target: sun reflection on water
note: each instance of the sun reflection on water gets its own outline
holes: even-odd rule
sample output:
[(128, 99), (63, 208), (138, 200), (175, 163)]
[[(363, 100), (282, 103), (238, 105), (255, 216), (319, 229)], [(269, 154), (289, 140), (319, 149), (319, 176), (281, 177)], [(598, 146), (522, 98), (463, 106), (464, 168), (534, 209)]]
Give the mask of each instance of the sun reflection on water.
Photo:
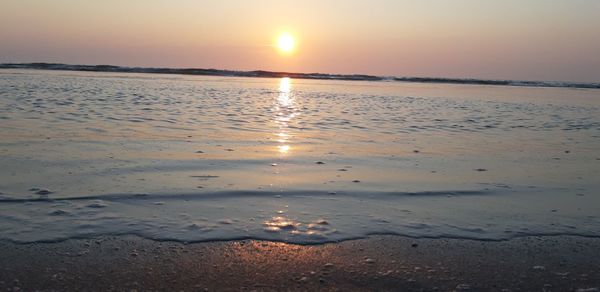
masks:
[(278, 146), (278, 149), (279, 153), (283, 154), (287, 154), (289, 152), (290, 148), (290, 146), (288, 145), (282, 145)]
[(275, 104), (275, 123), (277, 124), (278, 128), (275, 134), (278, 143), (277, 148), (277, 152), (282, 156), (289, 154), (292, 147), (289, 142), (292, 137), (289, 128), (289, 124), (297, 114), (294, 97), (292, 89), (292, 80), (288, 77), (280, 78), (278, 95)]
[(288, 77), (284, 77), (280, 79), (280, 83), (279, 90), (281, 92), (289, 93), (291, 89), (291, 79)]

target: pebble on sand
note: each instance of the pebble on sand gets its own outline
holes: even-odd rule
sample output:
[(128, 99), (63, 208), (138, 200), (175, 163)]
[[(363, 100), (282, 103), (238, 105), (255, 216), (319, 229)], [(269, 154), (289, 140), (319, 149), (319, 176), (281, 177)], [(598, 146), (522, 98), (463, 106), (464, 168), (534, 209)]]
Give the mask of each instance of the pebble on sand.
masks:
[(478, 168), (474, 170), (477, 170), (475, 171), (482, 172), (487, 171), (487, 169), (482, 168)]
[(324, 162), (320, 161), (316, 161), (315, 164), (320, 164), (318, 165), (326, 164)]

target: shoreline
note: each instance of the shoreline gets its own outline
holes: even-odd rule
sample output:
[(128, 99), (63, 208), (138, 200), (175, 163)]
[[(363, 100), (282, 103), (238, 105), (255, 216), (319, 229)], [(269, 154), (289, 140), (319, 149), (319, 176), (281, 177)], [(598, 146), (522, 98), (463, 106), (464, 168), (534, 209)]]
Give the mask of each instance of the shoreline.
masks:
[(532, 236), (515, 238), (504, 241), (489, 241), (440, 238), (436, 239), (416, 238), (393, 235), (377, 235), (366, 238), (314, 245), (301, 245), (270, 241), (250, 240), (217, 241), (190, 243), (151, 240), (132, 235), (100, 236), (92, 239), (73, 239), (52, 243), (15, 243), (4, 240), (0, 241), (0, 288), (5, 291), (17, 290), (171, 290), (198, 291), (231, 290), (295, 290), (356, 291), (360, 290), (447, 291), (457, 290), (486, 291), (598, 291), (600, 287), (600, 263), (596, 252), (600, 249), (600, 239), (577, 236)]
[(428, 236), (410, 235), (391, 233), (379, 233), (367, 234), (363, 236), (351, 237), (338, 240), (314, 241), (298, 242), (287, 239), (273, 239), (251, 236), (229, 237), (221, 239), (217, 238), (211, 238), (199, 240), (185, 240), (166, 238), (153, 238), (133, 233), (126, 233), (122, 234), (107, 234), (87, 235), (80, 237), (69, 237), (47, 240), (23, 241), (0, 238), (0, 243), (20, 245), (43, 244), (58, 244), (69, 241), (94, 240), (108, 238), (123, 238), (128, 237), (151, 241), (159, 243), (168, 243), (188, 245), (196, 244), (217, 243), (238, 242), (247, 241), (266, 242), (302, 246), (308, 247), (332, 244), (339, 244), (350, 241), (355, 241), (368, 240), (373, 238), (386, 237), (401, 238), (407, 240), (448, 240), (499, 243), (532, 238), (547, 239), (567, 237), (596, 240), (600, 240), (600, 235), (590, 235), (573, 233), (545, 234), (529, 234), (515, 235), (511, 237), (501, 238), (484, 238), (453, 236), (449, 235), (435, 236)]

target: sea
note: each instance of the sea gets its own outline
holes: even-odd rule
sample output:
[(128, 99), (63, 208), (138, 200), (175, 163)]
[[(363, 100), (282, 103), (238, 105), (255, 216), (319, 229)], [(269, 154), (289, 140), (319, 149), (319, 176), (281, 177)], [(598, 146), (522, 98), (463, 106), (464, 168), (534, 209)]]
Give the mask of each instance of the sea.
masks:
[(238, 77), (19, 69), (0, 69), (0, 240), (28, 243), (106, 236), (135, 235), (149, 239), (188, 242), (246, 239), (270, 240), (301, 244), (316, 244), (388, 234), (419, 238), (460, 238), (478, 240), (505, 240), (522, 236), (574, 235), (600, 238), (600, 89), (585, 88), (403, 82), (391, 80), (361, 81)]

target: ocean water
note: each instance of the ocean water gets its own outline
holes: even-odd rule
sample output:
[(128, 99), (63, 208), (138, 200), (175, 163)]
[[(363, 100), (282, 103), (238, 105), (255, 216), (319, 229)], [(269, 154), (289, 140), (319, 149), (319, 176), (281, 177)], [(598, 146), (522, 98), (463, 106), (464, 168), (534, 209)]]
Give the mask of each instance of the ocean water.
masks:
[(394, 234), (416, 237), (441, 237), (499, 240), (528, 235), (564, 235), (600, 236), (600, 89), (582, 89), (384, 82), (217, 77), (147, 74), (25, 70), (0, 70), (0, 239), (21, 242), (51, 241), (104, 235), (133, 234), (157, 240), (198, 241), (250, 238), (302, 243), (321, 243), (368, 236), (372, 234)]

